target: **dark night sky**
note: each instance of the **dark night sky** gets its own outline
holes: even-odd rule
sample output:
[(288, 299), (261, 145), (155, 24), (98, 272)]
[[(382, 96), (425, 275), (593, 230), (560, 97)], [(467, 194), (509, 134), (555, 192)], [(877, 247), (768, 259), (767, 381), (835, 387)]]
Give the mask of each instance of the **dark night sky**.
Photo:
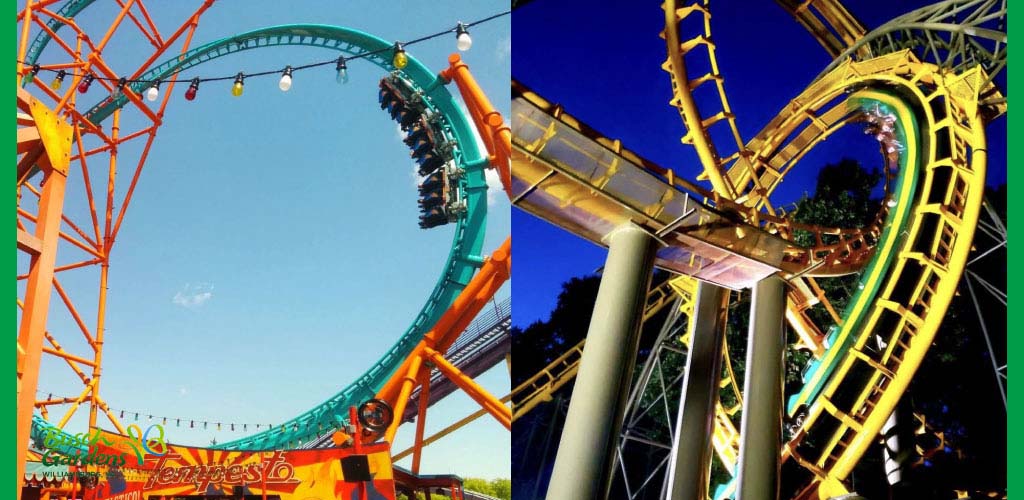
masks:
[[(667, 104), (671, 97), (670, 75), (659, 68), (666, 57), (664, 41), (658, 36), (665, 22), (659, 2), (598, 2), (575, 0), (537, 0), (513, 12), (515, 35), (513, 77), (611, 138), (620, 138), (625, 146), (691, 180), (701, 171), (692, 147), (679, 143), (685, 131), (677, 111)], [(718, 48), (717, 54), (732, 108), (736, 113), (741, 135), (748, 141), (830, 62), (829, 56), (810, 34), (774, 2), (766, 1), (716, 2), (713, 6), (712, 32)], [(602, 265), (607, 251), (515, 208), (511, 220), (516, 244), (513, 282), (515, 301), (513, 324), (522, 327), (545, 318), (554, 307), (562, 283), (572, 277), (591, 273)], [(806, 191), (812, 191), (818, 167), (847, 155), (870, 167), (880, 164), (876, 145), (851, 126), (816, 148), (782, 184), (776, 196), (794, 202)], [(845, 2), (852, 12), (870, 29), (896, 16), (932, 2), (896, 0), (881, 2)], [(990, 147), (988, 185), (1006, 183), (1005, 115), (988, 128)]]

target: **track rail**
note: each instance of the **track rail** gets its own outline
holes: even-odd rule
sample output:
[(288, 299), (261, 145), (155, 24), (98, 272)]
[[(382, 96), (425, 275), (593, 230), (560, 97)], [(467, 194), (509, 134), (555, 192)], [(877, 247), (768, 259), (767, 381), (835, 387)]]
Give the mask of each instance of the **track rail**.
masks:
[[(339, 427), (347, 420), (347, 409), (373, 397), (457, 296), (483, 261), (480, 255), (486, 223), (486, 185), (483, 172), (488, 163), (476, 145), (471, 124), (439, 77), (410, 55), (408, 64), (401, 72), (426, 99), (430, 107), (443, 116), (455, 142), (454, 155), (457, 166), (466, 172), (459, 180), (467, 209), (456, 222), (451, 250), (438, 281), (420, 312), (394, 345), (359, 378), (323, 403), (269, 431), (218, 445), (218, 448), (239, 450), (293, 447)], [(360, 31), (334, 26), (301, 24), (263, 28), (214, 41), (158, 64), (144, 74), (140, 80), (163, 79), (205, 62), (241, 51), (281, 45), (304, 45), (324, 48), (350, 56), (361, 55), (391, 47), (392, 43)], [(98, 124), (129, 101), (124, 94), (117, 97), (106, 97), (83, 115), (90, 123)], [(395, 71), (387, 51), (362, 57), (385, 71)], [(43, 428), (50, 425), (37, 416), (33, 421), (33, 437), (40, 437)], [(133, 92), (141, 93), (148, 84), (138, 82), (131, 85)], [(65, 7), (82, 9), (92, 2), (76, 2)], [(49, 37), (42, 37), (39, 46), (41, 51)]]

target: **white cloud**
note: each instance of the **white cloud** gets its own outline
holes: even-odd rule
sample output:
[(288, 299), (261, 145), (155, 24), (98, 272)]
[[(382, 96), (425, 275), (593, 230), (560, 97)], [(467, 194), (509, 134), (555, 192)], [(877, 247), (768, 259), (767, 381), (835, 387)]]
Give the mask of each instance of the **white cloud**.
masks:
[(186, 283), (184, 287), (176, 293), (172, 299), (172, 303), (190, 309), (199, 307), (212, 298), (213, 285), (208, 283), (203, 283), (192, 285)]
[(499, 61), (504, 61), (510, 57), (512, 48), (511, 39), (511, 34), (509, 36), (499, 41), (496, 48), (496, 56)]
[(183, 387), (180, 387), (179, 390), (179, 394), (182, 396), (184, 396), (188, 394), (188, 392), (187, 388)]
[(493, 206), (501, 200), (507, 200), (507, 197), (503, 187), (497, 170), (492, 168), (487, 168), (485, 171), (485, 177), (488, 188), (488, 206)]

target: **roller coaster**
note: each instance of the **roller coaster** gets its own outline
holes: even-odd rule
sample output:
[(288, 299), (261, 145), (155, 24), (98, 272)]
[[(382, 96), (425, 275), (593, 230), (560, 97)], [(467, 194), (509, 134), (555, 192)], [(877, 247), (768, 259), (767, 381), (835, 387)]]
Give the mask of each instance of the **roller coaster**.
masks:
[[(987, 149), (985, 126), (1007, 112), (1005, 91), (994, 82), (1006, 67), (1006, 1), (944, 0), (898, 17), (870, 31), (837, 0), (776, 2), (812, 34), (834, 60), (751, 139), (741, 137), (715, 52), (711, 1), (664, 1), (665, 70), (672, 81), (670, 104), (677, 109), (685, 127), (682, 143), (693, 146), (710, 189), (685, 179), (587, 125), (558, 104), (513, 80), (513, 203), (521, 209), (610, 250), (587, 338), (513, 390), (513, 418), (518, 421), (553, 398), (565, 425), (560, 439), (531, 419), (527, 447), (559, 445), (546, 498), (605, 498), (614, 483), (624, 498), (776, 498), (783, 480), (793, 499), (849, 498), (851, 471), (895, 417), (893, 412), (929, 349), (958, 287), (977, 301), (976, 288), (1006, 305), (1006, 292), (981, 279), (966, 266), (1006, 244), (1006, 227), (984, 199)], [(884, 167), (884, 195), (873, 221), (862, 227), (826, 227), (798, 222), (771, 198), (785, 176), (808, 175), (795, 168), (809, 151), (847, 125), (858, 126), (877, 140)], [(754, 289), (743, 388), (734, 373), (723, 331), (732, 303), (743, 289)], [(783, 402), (780, 370), (785, 338), (783, 319), (797, 340), (795, 348), (811, 354), (800, 389)], [(630, 387), (639, 326), (671, 303), (671, 310), (650, 354)], [(818, 282), (853, 275), (857, 284), (843, 308), (833, 305)], [(712, 449), (732, 479), (723, 485), (708, 485)], [(626, 448), (642, 446), (654, 460), (636, 465), (623, 459)], [(677, 276), (647, 291), (651, 265)], [(1005, 403), (1006, 370), (988, 344), (993, 367)], [(683, 387), (675, 420), (666, 403), (668, 388)], [(685, 368), (672, 373), (665, 366), (666, 356), (685, 356)], [(992, 248), (974, 248), (976, 230), (984, 233)], [(827, 326), (810, 318), (815, 307), (832, 319)], [(652, 421), (651, 408), (664, 406), (662, 421)], [(574, 380), (570, 401), (557, 390)], [(979, 307), (977, 315), (987, 340), (989, 333)]]
[[(349, 446), (374, 448), (381, 441), (392, 443), (400, 424), (416, 420), (415, 443), (404, 455), (413, 455), (411, 472), (378, 471), (374, 479), (394, 479), (399, 492), (444, 485), (453, 499), (462, 493), (448, 482), (417, 484), (422, 448), (442, 436), (423, 436), (427, 407), (457, 389), (471, 396), (483, 409), (507, 428), (511, 426), (511, 409), (472, 381), (472, 377), (506, 358), (509, 303), (495, 304), (491, 316), (467, 329), (510, 275), (510, 238), (488, 256), (481, 253), (487, 216), (485, 169), (495, 168), (507, 191), (511, 150), (509, 129), (456, 53), (449, 58), (449, 67), (435, 74), (399, 45), (351, 28), (309, 24), (284, 25), (253, 30), (191, 47), (201, 17), (215, 4), (212, 0), (202, 1), (180, 25), (162, 33), (142, 1), (123, 2), (105, 33), (90, 32), (76, 20), (94, 2), (29, 0), (19, 12), (18, 95), (18, 250), (26, 254), (29, 264), (19, 298), (18, 373), (18, 478), (21, 485), (27, 457), (40, 448), (45, 432), (60, 433), (79, 407), (87, 405), (89, 430), (98, 429), (101, 414), (120, 435), (132, 434), (100, 394), (106, 310), (106, 292), (111, 250), (180, 74), (209, 61), (241, 52), (283, 46), (306, 46), (334, 53), (340, 78), (348, 64), (369, 63), (384, 71), (378, 100), (381, 108), (400, 124), (423, 176), (420, 226), (425, 229), (447, 224), (454, 226), (451, 249), (434, 288), (406, 331), (363, 375), (316, 407), (265, 431), (214, 446), (217, 451), (240, 457), (263, 457), (263, 451)], [(83, 385), (79, 395), (36, 399), (42, 356), (61, 358)], [(115, 35), (128, 31), (143, 38), (154, 49), (137, 67), (114, 69), (104, 59), (103, 52)], [(87, 353), (72, 353), (46, 325), (53, 291), (72, 316), (88, 346)], [(99, 291), (75, 293), (61, 285), (60, 272), (81, 268), (99, 269)], [(85, 196), (89, 221), (75, 221), (62, 210), (66, 193)], [(74, 302), (96, 300), (95, 327), (88, 324)], [(129, 113), (147, 123), (137, 131), (121, 132), (122, 116)], [(131, 176), (126, 191), (116, 172), (119, 164), (131, 165)], [(106, 186), (92, 186), (99, 164), (106, 173)], [(127, 143), (143, 145), (135, 162), (125, 152)], [(454, 81), (466, 106), (462, 109), (446, 85)], [(372, 425), (382, 406), (396, 417)], [(70, 405), (62, 417), (51, 420), (50, 409)], [(193, 99), (200, 79), (193, 79), (184, 98)], [(355, 407), (370, 409), (356, 420)], [(47, 74), (57, 74), (52, 82), (42, 81)], [(461, 24), (454, 32), (462, 36), (466, 28)], [(239, 91), (243, 80), (241, 73), (235, 81)], [(80, 190), (65, 189), (73, 181)], [(376, 491), (394, 499), (393, 492)], [(478, 147), (477, 132), (485, 150)]]

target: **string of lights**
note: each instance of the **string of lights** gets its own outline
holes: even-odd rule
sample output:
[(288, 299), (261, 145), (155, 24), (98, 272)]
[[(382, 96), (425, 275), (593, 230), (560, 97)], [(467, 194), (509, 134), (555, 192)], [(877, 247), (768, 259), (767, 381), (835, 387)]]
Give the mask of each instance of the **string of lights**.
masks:
[[(298, 71), (334, 64), (338, 83), (346, 83), (348, 79), (348, 62), (387, 52), (392, 52), (392, 64), (398, 69), (403, 69), (408, 63), (405, 47), (420, 43), (453, 33), (456, 35), (456, 46), (459, 51), (468, 51), (472, 45), (472, 39), (469, 33), (470, 28), (510, 14), (512, 10), (507, 10), (468, 23), (458, 22), (455, 27), (406, 41), (396, 41), (392, 46), (347, 57), (341, 55), (337, 58), (300, 65), (288, 65), (281, 69), (252, 72), (241, 71), (232, 76), (208, 77), (193, 77), (185, 94), (185, 99), (191, 101), (195, 99), (200, 83), (233, 80), (231, 91), (235, 97), (243, 95), (245, 79), (280, 74), (279, 89), (287, 92), (291, 87), (293, 74)], [(59, 90), (67, 77), (83, 77), (77, 88), (80, 94), (86, 93), (94, 81), (98, 80), (118, 83), (114, 93), (121, 93), (126, 85), (138, 83), (150, 84), (144, 94), (149, 101), (155, 101), (159, 96), (159, 90), (162, 80), (129, 79), (125, 77), (111, 78), (94, 75), (90, 73), (79, 74), (62, 69), (44, 68), (37, 63), (31, 66), (28, 76), (34, 77), (43, 71), (55, 73), (55, 78), (48, 84), (52, 90)], [(169, 76), (177, 76), (179, 72), (174, 72)], [(17, 61), (22, 64), (29, 64), (24, 61)]]
[[(221, 422), (206, 419), (191, 417), (169, 416), (156, 415), (142, 411), (108, 407), (111, 412), (117, 414), (120, 419), (136, 422), (141, 420), (150, 423), (158, 423), (168, 428), (172, 423), (176, 427), (180, 427), (208, 429), (212, 426), (217, 431), (226, 430), (247, 432), (250, 426), (256, 430), (271, 429), (282, 426), (266, 423), (255, 423)], [(53, 394), (36, 390), (38, 395), (47, 394), (47, 400), (53, 400)]]

